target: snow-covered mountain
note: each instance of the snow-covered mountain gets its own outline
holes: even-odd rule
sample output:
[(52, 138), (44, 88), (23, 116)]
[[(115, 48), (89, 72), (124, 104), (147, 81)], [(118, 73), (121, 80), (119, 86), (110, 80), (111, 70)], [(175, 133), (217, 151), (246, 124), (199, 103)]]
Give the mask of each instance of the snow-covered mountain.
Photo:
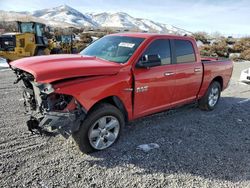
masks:
[(92, 19), (96, 22), (100, 24), (100, 26), (105, 27), (130, 28), (131, 28), (135, 27), (136, 23), (136, 21), (134, 18), (127, 14), (122, 12), (120, 12), (112, 14), (104, 12), (105, 13), (93, 14), (89, 14)]
[(31, 13), (18, 12), (8, 11), (1, 11), (0, 9), (0, 22), (6, 22), (23, 21), (34, 21), (42, 23), (55, 27), (61, 27), (65, 28), (69, 27), (73, 27), (76, 25), (64, 22), (49, 20), (44, 19), (32, 16)]
[(15, 19), (22, 16), (27, 17), (31, 17), (32, 19), (37, 18), (41, 22), (43, 22), (49, 25), (59, 27), (57, 26), (66, 27), (72, 26), (79, 27), (84, 27), (99, 28), (103, 27), (107, 28), (126, 29), (134, 31), (143, 31), (165, 33), (190, 34), (191, 33), (187, 31), (176, 27), (171, 25), (155, 22), (149, 19), (135, 18), (123, 12), (111, 13), (103, 12), (105, 13), (86, 13), (84, 14), (66, 5), (63, 5), (58, 7), (47, 9), (38, 10), (33, 12), (20, 12), (16, 13), (14, 12), (0, 11), (0, 13), (5, 14), (5, 17), (12, 17), (12, 15), (15, 15)]
[(63, 6), (55, 7), (56, 8), (38, 10), (31, 13), (32, 15), (33, 16), (41, 18), (46, 20), (50, 20), (62, 22), (66, 22), (66, 23), (78, 26), (99, 27), (98, 23), (94, 22), (91, 18), (76, 10), (66, 5), (61, 5)]
[(97, 23), (102, 27), (123, 28), (131, 29), (134, 30), (147, 31), (151, 32), (170, 33), (188, 34), (191, 32), (186, 31), (186, 30), (175, 27), (171, 25), (159, 23), (153, 21), (148, 19), (135, 18), (123, 12), (114, 13), (112, 14), (104, 12), (104, 13), (93, 14), (89, 14), (90, 17)]

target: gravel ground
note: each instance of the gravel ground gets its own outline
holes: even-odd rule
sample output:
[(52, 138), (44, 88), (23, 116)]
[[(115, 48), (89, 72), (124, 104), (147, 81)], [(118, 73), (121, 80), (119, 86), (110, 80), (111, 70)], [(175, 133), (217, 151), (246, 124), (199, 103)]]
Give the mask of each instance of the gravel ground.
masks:
[[(250, 67), (250, 62), (235, 63), (234, 73), (229, 88), (223, 92), (221, 100), (216, 109), (211, 112), (201, 111), (193, 105), (191, 105), (161, 113), (131, 122), (125, 129), (119, 141), (112, 147), (104, 151), (88, 155), (81, 154), (74, 144), (72, 139), (65, 140), (60, 136), (49, 138), (30, 134), (27, 130), (25, 122), (29, 118), (24, 116), (21, 95), (21, 85), (13, 86), (14, 74), (10, 71), (0, 71), (0, 96), (1, 100), (0, 117), (0, 187), (112, 187), (222, 187), (250, 187), (250, 126), (249, 122), (250, 110), (250, 85), (245, 85), (238, 82), (240, 71), (245, 68)], [(139, 144), (155, 143), (160, 147), (146, 152), (136, 149)]]

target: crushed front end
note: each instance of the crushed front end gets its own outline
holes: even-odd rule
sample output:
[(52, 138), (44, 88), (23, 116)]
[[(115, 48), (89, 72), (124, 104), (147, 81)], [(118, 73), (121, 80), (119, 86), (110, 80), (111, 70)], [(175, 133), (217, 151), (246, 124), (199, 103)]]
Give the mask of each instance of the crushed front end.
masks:
[(38, 133), (48, 135), (54, 135), (60, 133), (63, 137), (67, 138), (74, 132), (78, 130), (80, 126), (86, 115), (84, 108), (81, 105), (74, 97), (66, 94), (57, 93), (51, 84), (43, 83), (39, 83), (35, 82), (34, 76), (31, 74), (22, 70), (13, 68), (14, 71), (17, 76), (17, 80), (14, 82), (15, 84), (22, 80), (24, 85), (23, 92), (23, 96), (25, 111), (30, 117), (27, 123), (28, 129), (33, 133)]

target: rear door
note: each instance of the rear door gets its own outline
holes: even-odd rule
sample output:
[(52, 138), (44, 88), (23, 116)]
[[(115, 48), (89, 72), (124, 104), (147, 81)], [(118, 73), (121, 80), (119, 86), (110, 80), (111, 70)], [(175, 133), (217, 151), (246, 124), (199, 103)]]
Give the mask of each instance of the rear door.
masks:
[(196, 99), (196, 95), (198, 94), (201, 84), (202, 80), (202, 66), (201, 62), (197, 62), (196, 56), (195, 53), (194, 44), (189, 40), (182, 39), (182, 40), (178, 39), (172, 41), (172, 44), (174, 56), (174, 61), (176, 64), (176, 70), (175, 74), (176, 83), (173, 101), (174, 103), (173, 105), (184, 103)]
[(146, 115), (157, 112), (170, 106), (173, 99), (174, 90), (175, 82), (175, 66), (172, 62), (170, 45), (170, 41), (167, 39), (156, 39), (151, 42), (142, 55), (141, 58), (145, 55), (159, 55), (161, 59), (161, 65), (159, 66), (148, 68), (136, 68), (135, 66), (134, 73), (135, 84), (134, 87), (135, 90), (134, 95), (134, 116), (138, 117)]

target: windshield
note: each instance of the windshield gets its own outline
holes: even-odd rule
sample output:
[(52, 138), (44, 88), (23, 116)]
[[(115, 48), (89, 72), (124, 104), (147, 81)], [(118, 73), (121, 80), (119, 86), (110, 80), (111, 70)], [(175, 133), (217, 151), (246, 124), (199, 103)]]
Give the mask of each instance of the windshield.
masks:
[(42, 35), (43, 37), (44, 29), (44, 25), (39, 23), (28, 22), (24, 22), (20, 24), (20, 32), (23, 33), (35, 33), (36, 35), (41, 37)]
[(95, 56), (99, 58), (114, 62), (121, 63), (125, 63), (133, 54), (140, 44), (141, 44), (144, 39), (142, 38), (138, 38), (123, 36), (107, 36), (98, 40), (83, 50), (80, 54), (82, 55)]
[(21, 32), (24, 33), (28, 32), (33, 33), (34, 31), (34, 24), (32, 23), (21, 23)]

